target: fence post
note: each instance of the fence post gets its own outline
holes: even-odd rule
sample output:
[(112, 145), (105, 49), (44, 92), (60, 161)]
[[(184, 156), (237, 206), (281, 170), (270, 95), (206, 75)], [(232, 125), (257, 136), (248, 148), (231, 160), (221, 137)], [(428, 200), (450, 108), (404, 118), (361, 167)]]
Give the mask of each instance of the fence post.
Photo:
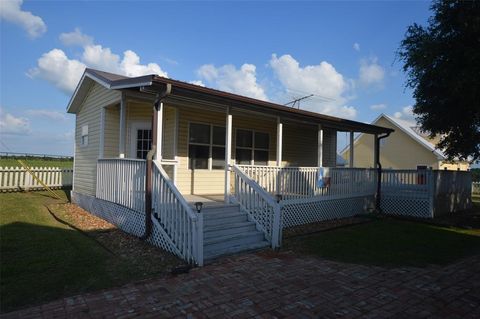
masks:
[(203, 214), (199, 213), (197, 215), (197, 260), (198, 266), (203, 266), (204, 264), (204, 258), (203, 249), (204, 245), (203, 241), (204, 239), (203, 222)]
[(436, 174), (435, 173), (431, 168), (427, 172), (427, 180), (429, 199), (429, 208), (430, 210), (431, 218), (434, 218), (434, 206), (436, 193), (435, 190), (436, 183), (434, 178)]

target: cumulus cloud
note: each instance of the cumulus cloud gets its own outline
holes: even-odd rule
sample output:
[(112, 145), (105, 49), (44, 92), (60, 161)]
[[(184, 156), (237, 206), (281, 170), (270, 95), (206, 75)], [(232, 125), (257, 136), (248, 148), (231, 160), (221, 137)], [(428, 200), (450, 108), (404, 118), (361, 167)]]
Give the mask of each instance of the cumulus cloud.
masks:
[(18, 25), (24, 29), (28, 34), (31, 38), (35, 38), (39, 37), (44, 34), (47, 30), (46, 24), (44, 22), (39, 16), (34, 16), (31, 12), (22, 10), (21, 7), (23, 3), (23, 0), (0, 0), (0, 18), (10, 22)]
[(189, 81), (190, 84), (193, 84), (199, 86), (205, 87), (205, 84), (200, 80), (192, 80), (194, 81)]
[(268, 100), (267, 96), (263, 87), (257, 82), (256, 73), (256, 66), (252, 64), (244, 64), (238, 69), (233, 65), (225, 65), (217, 67), (211, 64), (207, 64), (200, 67), (197, 72), (199, 77), (203, 79), (213, 86), (221, 90), (263, 100)]
[(2, 134), (21, 135), (25, 135), (29, 134), (31, 130), (30, 127), (30, 123), (28, 119), (21, 117), (17, 117), (11, 114), (6, 112), (0, 107), (0, 133)]
[(290, 55), (283, 55), (279, 57), (273, 53), (270, 64), (276, 76), (285, 88), (286, 93), (304, 92), (304, 95), (314, 94), (318, 99), (308, 99), (302, 104), (302, 108), (326, 114), (351, 118), (355, 117), (357, 113), (356, 109), (352, 106), (345, 105), (348, 99), (346, 96), (350, 86), (347, 80), (330, 63), (323, 61), (316, 65), (308, 65), (303, 67)]
[(385, 104), (373, 104), (375, 105), (371, 105), (370, 108), (372, 110), (377, 111), (386, 109), (387, 105)]
[(59, 37), (60, 41), (66, 46), (82, 46), (92, 45), (93, 43), (93, 37), (83, 34), (79, 28), (75, 28), (74, 31), (66, 33), (61, 33)]
[(379, 65), (377, 60), (378, 59), (374, 58), (369, 60), (364, 59), (360, 62), (359, 77), (359, 83), (364, 86), (381, 85), (383, 82), (385, 74), (384, 68), (380, 65)]
[(66, 120), (67, 118), (66, 114), (65, 114), (61, 112), (44, 109), (30, 109), (26, 111), (27, 115), (35, 117), (39, 117), (52, 120), (57, 120), (55, 121), (62, 120)]
[(93, 38), (82, 33), (79, 29), (75, 29), (73, 32), (60, 34), (60, 40), (66, 45), (79, 45), (84, 49), (80, 59), (70, 59), (63, 50), (57, 48), (43, 54), (37, 61), (37, 66), (29, 70), (28, 75), (33, 78), (39, 77), (48, 81), (67, 94), (72, 94), (86, 67), (94, 68), (109, 72), (120, 74), (132, 77), (150, 74), (155, 74), (166, 77), (169, 75), (156, 63), (141, 64), (139, 55), (131, 50), (126, 50), (123, 54), (122, 58), (118, 55), (112, 52), (110, 48), (106, 48), (98, 44), (94, 44)]
[(360, 44), (355, 42), (353, 45), (353, 49), (358, 52), (359, 50), (360, 52)]
[(395, 112), (393, 116), (398, 119), (404, 120), (410, 122), (415, 123), (415, 120), (413, 112), (413, 106), (409, 105), (404, 107), (399, 111)]

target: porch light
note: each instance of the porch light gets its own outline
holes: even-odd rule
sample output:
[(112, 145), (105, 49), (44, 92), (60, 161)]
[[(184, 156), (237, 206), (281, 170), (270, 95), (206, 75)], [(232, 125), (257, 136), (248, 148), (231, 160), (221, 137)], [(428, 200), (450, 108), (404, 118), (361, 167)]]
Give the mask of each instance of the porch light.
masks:
[(203, 203), (201, 202), (195, 202), (195, 204), (194, 204), (198, 214), (199, 213), (200, 213), (202, 209), (203, 205)]
[(282, 195), (280, 194), (276, 194), (275, 196), (277, 204), (278, 203), (282, 200)]

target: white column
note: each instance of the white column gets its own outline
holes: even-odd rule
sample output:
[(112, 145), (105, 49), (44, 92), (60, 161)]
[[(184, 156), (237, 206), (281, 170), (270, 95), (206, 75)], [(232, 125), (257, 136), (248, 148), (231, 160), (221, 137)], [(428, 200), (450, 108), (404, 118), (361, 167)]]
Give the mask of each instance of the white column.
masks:
[(354, 167), (354, 133), (352, 130), (350, 133), (350, 138), (349, 155), (349, 167), (352, 168)]
[(323, 167), (323, 130), (321, 125), (318, 125), (318, 144), (317, 142), (318, 147), (318, 151), (317, 156), (318, 154), (317, 161), (317, 166), (319, 167)]
[(373, 166), (374, 168), (378, 168), (377, 164), (378, 162), (378, 158), (379, 152), (378, 154), (379, 147), (378, 138), (378, 134), (375, 134), (374, 137), (374, 157), (373, 155), (374, 161)]
[(230, 113), (230, 107), (227, 107), (226, 122), (226, 128), (225, 151), (225, 179), (224, 200), (227, 205), (229, 203), (230, 189), (230, 172), (231, 156), (232, 134), (232, 116)]
[(100, 120), (100, 132), (99, 151), (99, 158), (104, 158), (104, 153), (105, 133), (105, 119), (106, 111), (105, 107), (102, 107), (101, 109)]
[(157, 117), (156, 138), (156, 155), (155, 159), (161, 161), (163, 152), (162, 153), (163, 131), (163, 114), (164, 106), (162, 101), (159, 105), (158, 110), (157, 110), (153, 112), (157, 112)]
[(126, 109), (127, 107), (125, 94), (122, 93), (120, 107), (120, 113), (119, 134), (119, 157), (121, 158), (125, 158), (126, 138)]
[(177, 178), (178, 164), (179, 166), (178, 159), (178, 141), (179, 121), (178, 108), (174, 108), (174, 121), (175, 125), (174, 125), (173, 146), (173, 153), (174, 159), (176, 162), (174, 165), (174, 172), (173, 181), (174, 185), (177, 185)]
[(283, 135), (283, 125), (281, 122), (281, 121), (280, 117), (277, 117), (277, 139), (276, 158), (276, 164), (278, 167), (282, 166), (282, 153)]

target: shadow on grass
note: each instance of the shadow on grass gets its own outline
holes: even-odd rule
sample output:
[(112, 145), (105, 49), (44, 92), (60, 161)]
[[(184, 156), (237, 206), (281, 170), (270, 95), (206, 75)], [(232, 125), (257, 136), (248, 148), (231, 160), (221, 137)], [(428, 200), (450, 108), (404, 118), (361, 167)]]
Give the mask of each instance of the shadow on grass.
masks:
[(365, 224), (343, 228), (308, 236), (286, 240), (285, 247), (299, 253), (311, 254), (337, 261), (359, 264), (393, 267), (411, 266), (424, 267), (431, 264), (444, 265), (474, 254), (480, 253), (480, 233), (475, 233), (479, 230), (470, 230), (440, 227), (426, 224), (388, 219), (384, 219)]

